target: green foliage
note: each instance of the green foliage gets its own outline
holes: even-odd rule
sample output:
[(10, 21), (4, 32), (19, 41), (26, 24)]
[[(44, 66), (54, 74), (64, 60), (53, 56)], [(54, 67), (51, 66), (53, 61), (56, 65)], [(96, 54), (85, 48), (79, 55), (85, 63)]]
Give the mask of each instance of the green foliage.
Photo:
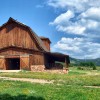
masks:
[(80, 59), (70, 58), (70, 62), (76, 64), (77, 65), (81, 62), (91, 62), (95, 63), (96, 66), (100, 66), (100, 58), (94, 59)]
[[(31, 72), (27, 72), (9, 73), (0, 73), (0, 76), (17, 77), (21, 77), (34, 78), (50, 80), (54, 80), (54, 83), (52, 84), (43, 84), (26, 82), (14, 81), (9, 81), (1, 79), (0, 82), (0, 100), (100, 100), (100, 89), (98, 88), (93, 87), (95, 86), (99, 86), (100, 88), (100, 74), (97, 70), (95, 71), (91, 71), (77, 70), (77, 68), (75, 67), (71, 67), (70, 70), (69, 74), (58, 74), (46, 73), (40, 72), (42, 73)], [(84, 87), (86, 86), (93, 86), (92, 88)], [(89, 72), (89, 76), (88, 74)], [(95, 74), (96, 72), (96, 76)]]
[(79, 66), (78, 68), (77, 66), (77, 69), (82, 70), (84, 70), (84, 68)]
[(94, 65), (94, 63), (92, 62), (80, 62), (80, 66), (85, 67), (93, 67)]
[(97, 70), (96, 66), (93, 66), (93, 70)]
[(70, 62), (69, 67), (74, 67), (76, 65), (72, 63), (71, 64)]
[(96, 70), (96, 67), (94, 63), (92, 62), (80, 62), (78, 66), (77, 64), (77, 69), (82, 70), (88, 70), (92, 68), (94, 70)]

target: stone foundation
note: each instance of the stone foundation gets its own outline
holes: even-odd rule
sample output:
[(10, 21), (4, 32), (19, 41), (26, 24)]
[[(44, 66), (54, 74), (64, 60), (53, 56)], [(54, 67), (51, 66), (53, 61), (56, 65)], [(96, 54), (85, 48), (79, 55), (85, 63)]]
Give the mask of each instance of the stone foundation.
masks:
[(63, 73), (68, 74), (68, 70), (69, 72), (68, 68), (64, 68), (63, 71)]
[(31, 67), (31, 71), (38, 72), (43, 72), (45, 68), (45, 66), (43, 65), (32, 65)]
[(47, 72), (54, 73), (55, 73), (68, 74), (68, 69), (47, 69), (43, 71)]
[(68, 68), (60, 69), (45, 69), (45, 66), (43, 65), (32, 65), (31, 67), (31, 71), (36, 72), (44, 72), (57, 73), (67, 74), (68, 72)]

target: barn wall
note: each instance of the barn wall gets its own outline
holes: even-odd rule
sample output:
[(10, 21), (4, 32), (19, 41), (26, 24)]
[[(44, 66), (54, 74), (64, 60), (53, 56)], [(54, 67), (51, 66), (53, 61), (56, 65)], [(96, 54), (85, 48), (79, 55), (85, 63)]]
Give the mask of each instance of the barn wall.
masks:
[(46, 39), (41, 39), (48, 50), (50, 51), (50, 42)]
[(0, 56), (0, 70), (6, 69), (6, 64), (5, 60), (3, 56)]
[(0, 50), (0, 55), (18, 55), (29, 54), (33, 54), (35, 52), (30, 50), (25, 50), (17, 48), (8, 48), (4, 50)]
[(25, 56), (20, 56), (20, 69), (29, 70), (30, 70), (29, 59), (29, 55), (23, 55)]
[(42, 53), (35, 53), (32, 55), (30, 55), (30, 65), (44, 65), (44, 57)]
[[(44, 57), (43, 53), (30, 50), (25, 50), (17, 48), (8, 48), (4, 50), (2, 50), (0, 51), (0, 55), (4, 56), (4, 58), (7, 57), (5, 58), (10, 58), (15, 57), (15, 58), (19, 56), (20, 58), (20, 69), (22, 69), (31, 70), (31, 66), (35, 65), (36, 68), (36, 66), (40, 66), (39, 69), (41, 69), (41, 66), (39, 65), (44, 65)], [(7, 68), (7, 66), (8, 66), (6, 62), (3, 61), (5, 60), (0, 60), (2, 61), (1, 64), (0, 69), (3, 69), (4, 67)], [(4, 65), (5, 63), (5, 67)], [(35, 69), (34, 67), (33, 69)]]
[(32, 55), (30, 55), (30, 63), (31, 71), (44, 71), (45, 67), (44, 62), (44, 55), (41, 53), (35, 53)]
[(37, 45), (36, 41), (35, 40), (34, 38), (33, 40), (29, 30), (26, 28), (22, 26), (15, 23), (8, 23), (6, 26), (1, 29), (0, 30), (0, 48), (11, 46), (16, 46), (25, 48), (29, 48), (38, 50), (39, 48)]

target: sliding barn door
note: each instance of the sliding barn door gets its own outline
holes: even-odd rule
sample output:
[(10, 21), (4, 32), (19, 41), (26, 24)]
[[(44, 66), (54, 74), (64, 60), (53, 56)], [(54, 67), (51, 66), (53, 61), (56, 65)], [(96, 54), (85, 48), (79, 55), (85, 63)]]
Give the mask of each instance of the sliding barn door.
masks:
[(4, 58), (0, 58), (0, 70), (5, 69), (6, 69), (5, 63), (5, 59)]
[(30, 70), (29, 61), (29, 56), (21, 56), (20, 59), (20, 69), (24, 69), (22, 70), (26, 69), (24, 70)]

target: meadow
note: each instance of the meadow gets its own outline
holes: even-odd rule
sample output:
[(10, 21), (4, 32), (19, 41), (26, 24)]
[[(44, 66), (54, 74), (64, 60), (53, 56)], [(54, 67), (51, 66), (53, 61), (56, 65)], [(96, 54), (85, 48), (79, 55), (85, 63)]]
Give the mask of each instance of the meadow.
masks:
[(54, 82), (49, 84), (33, 83), (29, 82), (15, 81), (0, 79), (0, 100), (100, 100), (100, 67), (97, 67), (97, 70), (79, 70), (75, 67), (71, 67), (73, 68), (70, 68), (69, 74), (59, 74), (43, 72), (35, 72), (23, 71), (16, 73), (0, 73), (0, 77), (7, 77), (20, 78), (37, 79), (42, 79), (50, 81), (54, 80), (52, 81)]

